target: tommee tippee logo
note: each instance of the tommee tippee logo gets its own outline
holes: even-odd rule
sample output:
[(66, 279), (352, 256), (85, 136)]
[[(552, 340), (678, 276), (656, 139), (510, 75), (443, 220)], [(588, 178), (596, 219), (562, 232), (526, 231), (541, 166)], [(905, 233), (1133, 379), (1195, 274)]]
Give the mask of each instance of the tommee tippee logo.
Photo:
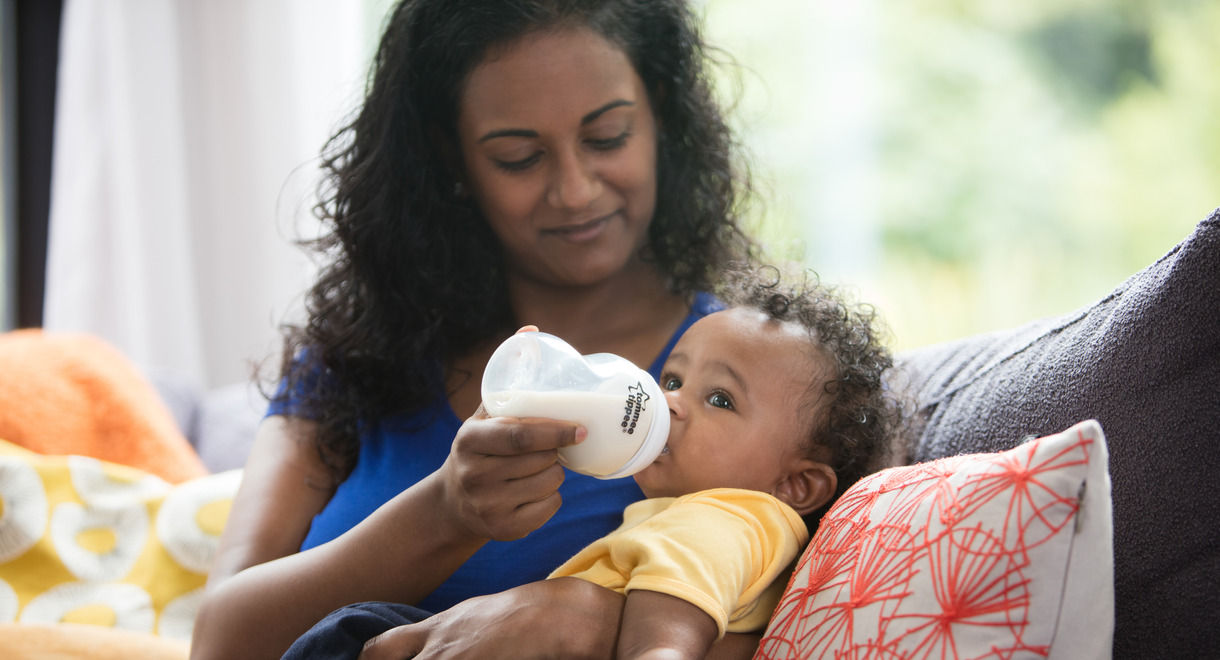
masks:
[(637, 384), (627, 387), (627, 395), (624, 406), (624, 413), (621, 424), (622, 433), (634, 434), (640, 415), (645, 409), (650, 397), (644, 390), (642, 384), (637, 381)]

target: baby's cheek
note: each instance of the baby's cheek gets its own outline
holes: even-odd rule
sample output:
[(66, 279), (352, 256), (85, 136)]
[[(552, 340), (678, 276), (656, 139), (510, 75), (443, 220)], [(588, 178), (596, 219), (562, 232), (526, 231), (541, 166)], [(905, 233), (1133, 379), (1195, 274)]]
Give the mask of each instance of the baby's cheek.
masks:
[(674, 495), (674, 485), (672, 476), (668, 475), (660, 465), (652, 464), (634, 475), (637, 484), (648, 498), (661, 497)]

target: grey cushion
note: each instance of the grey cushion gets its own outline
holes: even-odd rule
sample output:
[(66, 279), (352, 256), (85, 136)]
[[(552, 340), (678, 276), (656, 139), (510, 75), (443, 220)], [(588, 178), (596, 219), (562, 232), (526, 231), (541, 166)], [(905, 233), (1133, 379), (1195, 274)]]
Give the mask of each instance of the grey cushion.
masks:
[(1109, 446), (1113, 497), (1116, 612), (1114, 658), (1204, 657), (1220, 647), (1220, 526), (1214, 483), (1220, 476), (1220, 212), (1218, 208), (1173, 250), (1095, 304), (1068, 315), (907, 352), (898, 357), (902, 372), (908, 375), (918, 412), (909, 461), (923, 461), (949, 455), (1010, 448), (1026, 437), (1055, 433), (1089, 417), (1100, 421)]
[(173, 415), (180, 429), (190, 442), (210, 472), (215, 473), (244, 466), (255, 437), (258, 426), (267, 408), (267, 402), (254, 383), (237, 383), (206, 390), (195, 380), (184, 373), (168, 370), (151, 370), (148, 377)]
[(199, 403), (199, 409), (192, 437), (198, 454), (211, 472), (219, 472), (243, 467), (248, 457), (259, 424), (266, 411), (267, 403), (254, 383), (236, 383), (210, 390), (204, 394)]

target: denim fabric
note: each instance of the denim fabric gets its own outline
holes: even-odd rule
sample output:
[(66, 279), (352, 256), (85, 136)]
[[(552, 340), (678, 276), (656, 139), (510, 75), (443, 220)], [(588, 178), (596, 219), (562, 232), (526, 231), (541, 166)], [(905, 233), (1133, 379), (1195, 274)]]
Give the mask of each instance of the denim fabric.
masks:
[(421, 621), (431, 616), (431, 613), (412, 606), (385, 602), (366, 602), (343, 607), (329, 614), (298, 639), (283, 656), (283, 660), (357, 659), (366, 641), (392, 628)]

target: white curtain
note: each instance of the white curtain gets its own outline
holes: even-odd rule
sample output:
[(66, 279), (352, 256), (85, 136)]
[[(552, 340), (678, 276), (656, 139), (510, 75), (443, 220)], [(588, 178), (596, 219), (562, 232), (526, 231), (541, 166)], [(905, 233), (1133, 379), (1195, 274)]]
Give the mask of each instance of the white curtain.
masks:
[(310, 209), (318, 176), (317, 153), (325, 139), (359, 102), (377, 24), (361, 0), (66, 0), (63, 16), (57, 100), (44, 326), (47, 330), (86, 331), (109, 340), (145, 370), (175, 372), (208, 388), (248, 379), (251, 364), (275, 353), (280, 322), (300, 317), (301, 295), (312, 278), (313, 266), (292, 240), (317, 233)]

